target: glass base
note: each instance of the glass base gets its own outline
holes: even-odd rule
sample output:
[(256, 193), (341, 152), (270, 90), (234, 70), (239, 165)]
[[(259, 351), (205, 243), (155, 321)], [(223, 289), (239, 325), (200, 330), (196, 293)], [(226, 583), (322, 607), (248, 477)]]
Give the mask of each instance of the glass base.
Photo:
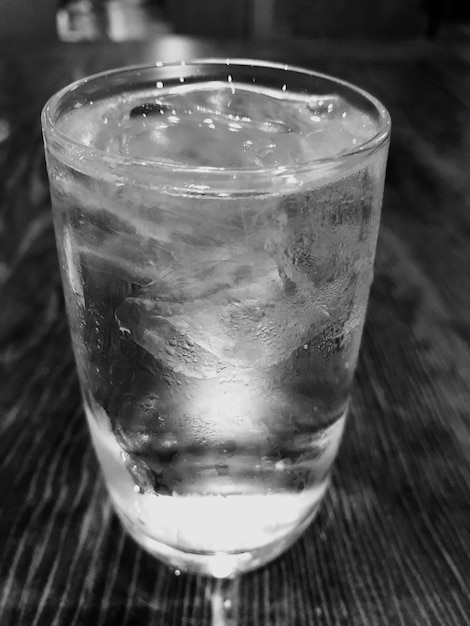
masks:
[(180, 570), (220, 578), (229, 578), (260, 567), (273, 560), (292, 545), (312, 522), (318, 511), (320, 503), (319, 501), (309, 515), (288, 535), (275, 541), (251, 550), (232, 553), (228, 552), (218, 552), (196, 553), (188, 552), (169, 546), (150, 537), (134, 526), (127, 516), (116, 506), (115, 509), (124, 527), (137, 543), (146, 551), (171, 567)]

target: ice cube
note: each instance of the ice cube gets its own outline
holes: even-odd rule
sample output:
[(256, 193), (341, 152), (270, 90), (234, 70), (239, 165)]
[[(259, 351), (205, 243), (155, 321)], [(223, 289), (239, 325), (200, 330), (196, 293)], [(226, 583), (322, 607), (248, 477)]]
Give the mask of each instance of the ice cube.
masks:
[(349, 151), (373, 136), (376, 131), (374, 122), (337, 96), (312, 96), (267, 90), (261, 92), (247, 86), (208, 83), (192, 93), (186, 88), (182, 93), (174, 92), (159, 94), (157, 98), (133, 107), (128, 118), (124, 116), (120, 124), (120, 150), (125, 156), (166, 160), (184, 165), (239, 168), (249, 168), (281, 166), (293, 166), (319, 158), (328, 158)]
[(289, 195), (281, 200), (278, 211), (284, 218), (281, 237), (271, 240), (271, 253), (278, 263), (294, 282), (299, 284), (312, 283), (328, 297), (340, 293), (361, 268), (361, 264), (367, 254), (363, 242), (370, 229), (374, 201), (373, 194), (373, 183), (366, 169), (339, 180), (311, 190)]
[(184, 84), (113, 96), (76, 108), (61, 120), (62, 130), (77, 141), (106, 153), (127, 157), (160, 161), (186, 166), (247, 169), (276, 166), (290, 166), (320, 158), (332, 157), (350, 150), (372, 138), (377, 131), (377, 124), (372, 118), (357, 110), (337, 95), (314, 96), (290, 91), (285, 84), (280, 90), (260, 87), (256, 85), (221, 81), (210, 81), (191, 84)]
[(116, 309), (116, 316), (122, 328), (126, 328), (130, 334), (133, 341), (144, 348), (165, 366), (191, 377), (202, 378), (210, 378), (215, 376), (218, 370), (219, 364), (217, 357), (208, 351), (194, 340), (190, 334), (184, 334), (172, 322), (158, 314), (159, 308), (158, 303), (138, 297), (128, 299)]
[[(161, 284), (154, 283), (134, 297), (127, 298), (117, 310), (116, 314), (121, 323), (127, 327), (133, 339), (166, 365), (189, 376), (204, 378), (214, 376), (225, 365), (248, 367), (268, 367), (283, 360), (323, 326), (329, 314), (315, 303), (313, 291), (297, 291), (286, 285), (275, 262), (265, 253), (254, 254), (237, 267), (233, 261), (229, 266), (233, 273), (230, 283), (230, 273), (222, 274), (227, 283), (214, 282), (214, 274), (207, 283), (196, 268), (191, 276), (181, 275), (188, 283), (185, 290), (186, 298), (177, 302), (170, 290), (175, 287), (174, 275)], [(191, 299), (187, 296), (198, 292), (201, 296)], [(176, 293), (182, 285), (176, 283)], [(190, 279), (196, 280), (194, 286)]]
[(323, 158), (351, 148), (351, 139), (341, 121), (312, 116), (307, 98), (278, 98), (279, 94), (261, 93), (244, 88), (231, 89), (222, 86), (218, 88), (202, 89), (199, 93), (167, 94), (155, 101), (146, 102), (132, 109), (128, 119), (124, 118), (119, 125), (119, 152), (126, 157), (161, 160), (191, 166), (238, 168), (260, 168), (278, 166), (293, 166), (319, 156)]

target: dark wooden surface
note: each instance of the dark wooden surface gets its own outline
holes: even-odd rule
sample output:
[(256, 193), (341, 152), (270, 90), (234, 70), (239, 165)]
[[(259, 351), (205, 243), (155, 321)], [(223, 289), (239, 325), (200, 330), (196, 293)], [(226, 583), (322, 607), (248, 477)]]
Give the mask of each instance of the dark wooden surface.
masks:
[(348, 78), (377, 94), (391, 110), (394, 126), (376, 268), (348, 428), (334, 474), (332, 487), (317, 520), (292, 550), (266, 568), (245, 576), (240, 582), (238, 623), (242, 626), (425, 625), (463, 626), (470, 623), (470, 160), (470, 45), (465, 38), (398, 46), (323, 44), (221, 44), (169, 37), (150, 44), (53, 45), (39, 49), (11, 48), (0, 51), (0, 432), (0, 626), (152, 626), (209, 625), (215, 602), (210, 581), (187, 575), (176, 576), (134, 545), (123, 531), (108, 502), (85, 426), (64, 312), (40, 133), (39, 112), (46, 98), (69, 81), (101, 69), (140, 61), (171, 60), (211, 54), (246, 55), (297, 63)]

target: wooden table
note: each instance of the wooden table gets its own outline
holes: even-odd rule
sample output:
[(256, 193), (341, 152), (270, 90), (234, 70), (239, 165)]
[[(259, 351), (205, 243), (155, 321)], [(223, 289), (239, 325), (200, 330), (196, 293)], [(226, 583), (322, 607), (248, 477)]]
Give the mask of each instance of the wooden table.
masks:
[(216, 602), (211, 582), (199, 577), (173, 574), (143, 551), (124, 533), (109, 504), (86, 429), (64, 312), (39, 124), (40, 107), (58, 87), (92, 72), (129, 63), (210, 55), (248, 55), (301, 64), (352, 80), (379, 96), (390, 109), (394, 124), (376, 269), (349, 422), (330, 491), (318, 518), (292, 550), (266, 568), (247, 575), (240, 582), (238, 624), (244, 626), (381, 625), (464, 625), (470, 623), (470, 357), (469, 343), (470, 287), (470, 46), (466, 40), (393, 46), (309, 43), (221, 44), (168, 36), (155, 42), (128, 44), (53, 45), (39, 49), (11, 48), (0, 51), (0, 622), (1, 626), (120, 626), (207, 625)]

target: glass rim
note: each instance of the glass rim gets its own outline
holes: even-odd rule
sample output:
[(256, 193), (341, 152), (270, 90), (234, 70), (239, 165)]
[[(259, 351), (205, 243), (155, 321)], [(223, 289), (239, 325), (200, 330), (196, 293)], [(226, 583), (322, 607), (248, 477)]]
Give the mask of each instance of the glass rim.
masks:
[[(80, 154), (94, 159), (99, 158), (101, 162), (113, 167), (140, 167), (157, 170), (163, 173), (198, 175), (205, 177), (222, 178), (237, 176), (241, 178), (248, 177), (296, 174), (314, 169), (320, 169), (339, 166), (355, 157), (364, 157), (376, 150), (388, 140), (391, 130), (391, 118), (389, 112), (379, 99), (354, 84), (326, 73), (319, 72), (295, 65), (256, 59), (237, 58), (208, 57), (186, 61), (145, 63), (119, 67), (86, 76), (68, 84), (53, 94), (44, 104), (41, 114), (42, 127), (45, 135), (49, 134), (61, 145), (73, 146)], [(341, 154), (320, 158), (312, 158), (295, 165), (283, 166), (276, 165), (256, 168), (239, 168), (185, 165), (159, 159), (148, 159), (136, 157), (130, 157), (109, 153), (76, 140), (60, 129), (54, 119), (54, 115), (62, 102), (72, 93), (91, 83), (98, 84), (106, 78), (121, 74), (123, 76), (145, 71), (172, 68), (197, 66), (202, 67), (209, 65), (247, 67), (285, 71), (330, 82), (339, 86), (364, 99), (374, 110), (378, 118), (378, 130), (372, 137)]]

